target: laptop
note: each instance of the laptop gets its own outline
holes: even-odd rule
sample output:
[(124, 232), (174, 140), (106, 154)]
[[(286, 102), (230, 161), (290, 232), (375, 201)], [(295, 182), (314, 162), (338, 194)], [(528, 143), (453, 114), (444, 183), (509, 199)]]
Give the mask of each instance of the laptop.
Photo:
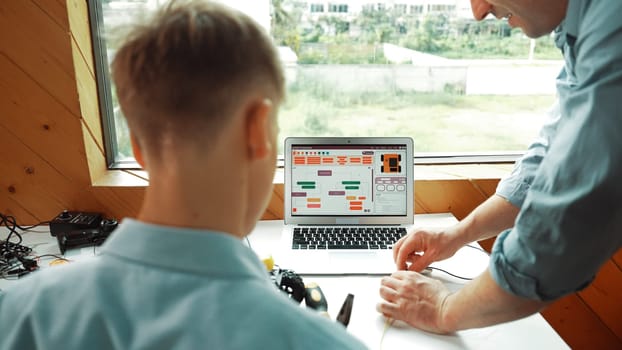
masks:
[(301, 275), (385, 275), (396, 271), (392, 250), (393, 244), (412, 228), (414, 212), (413, 160), (414, 142), (410, 137), (332, 137), (328, 138), (306, 137), (290, 137), (285, 140), (285, 156), (284, 225), (280, 253), (274, 255), (280, 268), (293, 270)]

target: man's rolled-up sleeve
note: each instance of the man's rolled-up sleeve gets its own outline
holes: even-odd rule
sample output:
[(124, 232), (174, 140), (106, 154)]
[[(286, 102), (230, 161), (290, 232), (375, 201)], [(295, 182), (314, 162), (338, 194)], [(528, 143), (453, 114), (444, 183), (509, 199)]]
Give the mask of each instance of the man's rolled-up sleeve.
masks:
[(527, 298), (548, 301), (581, 289), (590, 283), (600, 268), (622, 245), (622, 45), (622, 24), (619, 20), (622, 2), (593, 2), (571, 2), (568, 12), (573, 15), (571, 23), (566, 19), (573, 44), (566, 53), (569, 58), (566, 66), (576, 79), (577, 84), (559, 92), (560, 110), (564, 123), (559, 125), (545, 157), (541, 160), (513, 228), (502, 233), (498, 238), (492, 251), (489, 269), (495, 281), (508, 292)]
[(496, 189), (496, 194), (504, 198), (517, 207), (521, 207), (525, 199), (540, 164), (544, 158), (553, 139), (560, 120), (559, 104), (556, 102), (549, 111), (547, 118), (541, 129), (537, 138), (532, 142), (523, 156), (517, 160), (512, 171), (509, 176), (501, 180)]

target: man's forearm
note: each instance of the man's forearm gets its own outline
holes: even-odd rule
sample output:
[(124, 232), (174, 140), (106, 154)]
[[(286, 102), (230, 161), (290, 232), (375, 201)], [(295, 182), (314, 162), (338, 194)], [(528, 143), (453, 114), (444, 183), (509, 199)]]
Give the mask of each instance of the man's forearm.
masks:
[(549, 303), (524, 298), (513, 295), (499, 287), (487, 269), (481, 276), (465, 285), (462, 289), (448, 296), (443, 303), (441, 310), (441, 328), (448, 332), (452, 332), (465, 329), (483, 327), (519, 319), (536, 313)]
[(493, 237), (506, 229), (513, 227), (516, 218), (520, 209), (513, 205), (504, 198), (498, 195), (493, 195), (475, 209), (454, 228), (452, 234), (456, 235), (456, 239), (463, 245), (470, 242)]

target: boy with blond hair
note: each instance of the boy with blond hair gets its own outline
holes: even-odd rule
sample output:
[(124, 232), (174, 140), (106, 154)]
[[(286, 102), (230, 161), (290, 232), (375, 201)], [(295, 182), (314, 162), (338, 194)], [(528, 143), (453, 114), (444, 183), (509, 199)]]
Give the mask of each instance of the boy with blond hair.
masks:
[(277, 109), (284, 96), (284, 77), (275, 48), (261, 28), (247, 16), (217, 3), (202, 1), (174, 1), (159, 11), (147, 22), (135, 27), (117, 52), (111, 67), (120, 105), (128, 121), (135, 158), (150, 173), (143, 204), (136, 219), (126, 218), (102, 246), (100, 255), (91, 260), (48, 269), (29, 276), (0, 294), (0, 337), (3, 348), (98, 349), (329, 349), (356, 349), (365, 347), (345, 331), (343, 327), (302, 308), (288, 299), (274, 286), (261, 262), (243, 242), (262, 214), (271, 195), (277, 148)]

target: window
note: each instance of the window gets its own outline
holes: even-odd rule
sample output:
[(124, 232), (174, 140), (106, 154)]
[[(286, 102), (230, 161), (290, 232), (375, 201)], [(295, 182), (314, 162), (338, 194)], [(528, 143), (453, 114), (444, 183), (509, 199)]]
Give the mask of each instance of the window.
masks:
[[(270, 31), (282, 55), (287, 77), (287, 99), (281, 107), (279, 120), (281, 132), (280, 137), (308, 135), (321, 136), (411, 136), (415, 141), (416, 156), (441, 155), (459, 156), (513, 154), (524, 151), (534, 138), (555, 98), (555, 77), (564, 64), (551, 36), (533, 40), (525, 37), (519, 29), (511, 29), (506, 22), (491, 18), (480, 22), (473, 20), (468, 0), (424, 0), (412, 5), (398, 5), (391, 1), (367, 3), (355, 0), (343, 0), (338, 3), (318, 2), (314, 3), (292, 0), (232, 0), (224, 2), (254, 16)], [(164, 0), (90, 0), (102, 110), (105, 114), (109, 163), (121, 167), (133, 165), (126, 126), (116, 103), (114, 89), (108, 75), (108, 61), (116, 49), (106, 39), (116, 26), (158, 6)], [(344, 13), (338, 16), (323, 13), (325, 3), (328, 11)]]
[(338, 13), (347, 13), (348, 11), (348, 5), (346, 4), (329, 4), (328, 6), (329, 12)]
[(319, 13), (324, 12), (324, 5), (322, 4), (311, 4), (310, 7), (310, 12), (315, 13)]
[(423, 12), (423, 5), (410, 5), (410, 14), (422, 14)]
[(394, 10), (396, 14), (406, 14), (407, 12), (407, 5), (405, 4), (395, 4), (394, 6)]

